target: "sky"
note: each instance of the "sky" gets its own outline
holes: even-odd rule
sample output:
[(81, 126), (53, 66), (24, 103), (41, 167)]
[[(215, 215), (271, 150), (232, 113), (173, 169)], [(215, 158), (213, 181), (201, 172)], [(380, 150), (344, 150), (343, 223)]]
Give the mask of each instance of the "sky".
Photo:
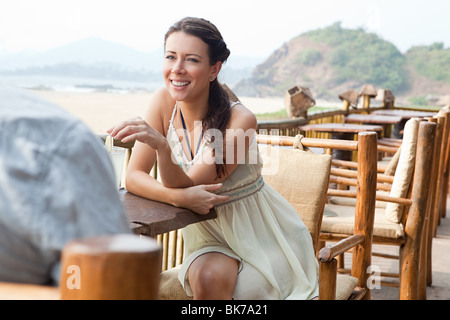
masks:
[(232, 53), (240, 56), (267, 57), (286, 42), (307, 31), (325, 27), (339, 21), (344, 28), (364, 28), (391, 42), (402, 52), (406, 52), (411, 46), (431, 44), (435, 42), (443, 42), (446, 49), (450, 46), (450, 0), (270, 0), (226, 0), (222, 1), (202, 0), (17, 0), (0, 0), (0, 54), (19, 52), (23, 50), (36, 50), (41, 51), (59, 46), (88, 37), (97, 37), (127, 45), (141, 51), (153, 51), (162, 47), (164, 34), (173, 23), (186, 16), (194, 16), (208, 19), (218, 27)]

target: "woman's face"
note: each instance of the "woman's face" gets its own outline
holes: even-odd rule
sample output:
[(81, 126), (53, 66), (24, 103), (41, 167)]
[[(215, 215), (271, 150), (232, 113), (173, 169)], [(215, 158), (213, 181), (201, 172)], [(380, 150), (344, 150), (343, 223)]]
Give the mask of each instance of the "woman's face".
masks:
[(208, 45), (199, 38), (182, 32), (174, 32), (167, 38), (165, 48), (165, 56), (163, 66), (163, 75), (165, 84), (174, 100), (179, 101), (194, 101), (200, 98), (208, 97), (210, 81), (216, 78), (222, 64), (219, 62), (211, 67), (208, 52)]

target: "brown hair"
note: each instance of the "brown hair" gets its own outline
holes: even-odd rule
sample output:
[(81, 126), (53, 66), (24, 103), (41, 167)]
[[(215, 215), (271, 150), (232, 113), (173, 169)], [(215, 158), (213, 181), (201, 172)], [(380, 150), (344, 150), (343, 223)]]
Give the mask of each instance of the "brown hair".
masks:
[[(165, 36), (164, 43), (165, 45), (168, 38), (172, 33), (181, 31), (187, 34), (198, 37), (208, 45), (209, 53), (210, 65), (214, 65), (218, 62), (225, 62), (231, 53), (216, 26), (207, 20), (200, 18), (186, 17), (172, 25), (167, 32)], [(216, 129), (221, 131), (223, 136), (225, 136), (225, 131), (229, 123), (231, 115), (229, 96), (216, 77), (210, 84), (208, 104), (208, 111), (202, 120), (203, 132), (207, 132), (208, 129)], [(216, 163), (216, 172), (218, 177), (225, 173), (225, 158), (223, 158), (223, 163)]]

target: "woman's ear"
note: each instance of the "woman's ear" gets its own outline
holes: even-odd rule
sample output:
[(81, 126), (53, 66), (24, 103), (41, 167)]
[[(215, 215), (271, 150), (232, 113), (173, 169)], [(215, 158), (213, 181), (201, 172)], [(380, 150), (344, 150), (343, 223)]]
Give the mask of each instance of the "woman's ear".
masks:
[(210, 77), (209, 76), (210, 81), (214, 81), (217, 77), (220, 71), (222, 66), (222, 62), (220, 61), (218, 61), (215, 65), (211, 66), (211, 70)]

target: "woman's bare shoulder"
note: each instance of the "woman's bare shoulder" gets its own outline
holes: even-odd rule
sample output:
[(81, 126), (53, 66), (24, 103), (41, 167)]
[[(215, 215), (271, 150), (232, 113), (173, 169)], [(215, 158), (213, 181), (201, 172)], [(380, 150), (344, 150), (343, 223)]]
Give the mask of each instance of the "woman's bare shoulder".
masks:
[(157, 130), (161, 132), (165, 132), (167, 128), (166, 127), (168, 124), (172, 114), (173, 108), (175, 106), (175, 102), (168, 91), (165, 87), (161, 87), (155, 91), (152, 95), (149, 103), (146, 110), (145, 119), (150, 125), (154, 126)]
[(256, 117), (253, 113), (252, 111), (251, 111), (241, 103), (237, 103), (231, 110), (230, 128), (241, 128), (245, 130), (251, 128), (256, 129), (257, 125), (257, 121)]
[(152, 94), (150, 102), (148, 106), (148, 110), (152, 110), (162, 112), (166, 112), (168, 108), (166, 107), (170, 106), (174, 106), (175, 102), (168, 91), (166, 87), (163, 87), (159, 88)]

